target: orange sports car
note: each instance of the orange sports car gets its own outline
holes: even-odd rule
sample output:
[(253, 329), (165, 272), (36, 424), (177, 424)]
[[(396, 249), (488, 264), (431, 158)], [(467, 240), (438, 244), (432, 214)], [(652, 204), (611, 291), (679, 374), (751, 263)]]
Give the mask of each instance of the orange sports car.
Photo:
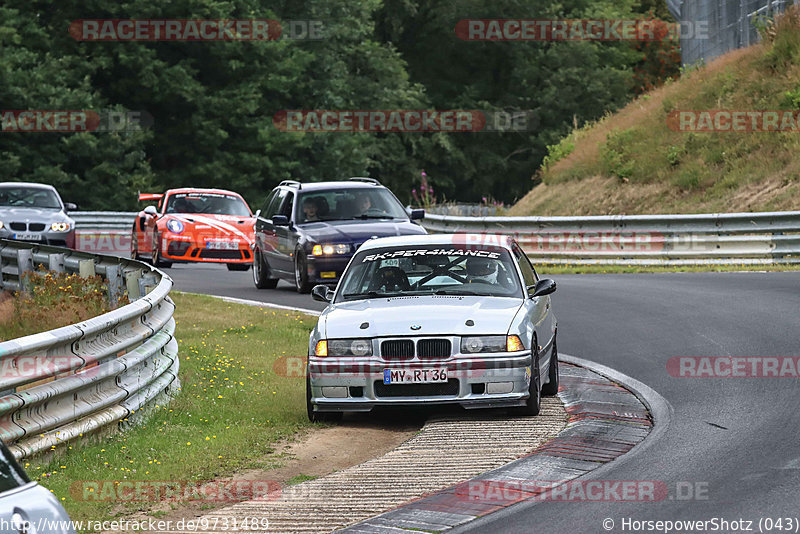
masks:
[(230, 271), (246, 271), (252, 263), (252, 245), (254, 238), (254, 216), (244, 199), (237, 193), (218, 189), (182, 188), (169, 190), (162, 194), (139, 194), (139, 201), (157, 201), (157, 206), (150, 205), (137, 214), (132, 230), (131, 242), (132, 258), (146, 260), (158, 267), (169, 267), (175, 262), (198, 262), (225, 263)]

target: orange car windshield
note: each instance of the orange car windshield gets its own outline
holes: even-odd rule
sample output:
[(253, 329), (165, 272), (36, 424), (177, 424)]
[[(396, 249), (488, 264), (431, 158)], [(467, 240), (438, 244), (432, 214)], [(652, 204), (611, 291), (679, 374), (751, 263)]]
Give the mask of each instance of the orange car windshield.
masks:
[(250, 212), (243, 200), (235, 196), (217, 193), (177, 193), (172, 195), (168, 198), (165, 213), (213, 214), (218, 215), (251, 216)]

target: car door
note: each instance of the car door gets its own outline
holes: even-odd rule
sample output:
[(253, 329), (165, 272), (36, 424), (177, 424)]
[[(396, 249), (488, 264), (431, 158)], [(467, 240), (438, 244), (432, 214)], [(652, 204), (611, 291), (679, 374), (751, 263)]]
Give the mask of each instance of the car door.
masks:
[(289, 190), (283, 198), (276, 214), (285, 216), (290, 222), (288, 226), (275, 226), (274, 229), (277, 240), (277, 245), (278, 253), (276, 261), (280, 263), (276, 267), (285, 272), (294, 272), (294, 257), (295, 245), (297, 241), (296, 236), (295, 227), (292, 221), (292, 216), (294, 209), (295, 192)]
[(257, 238), (259, 241), (259, 248), (272, 271), (286, 271), (281, 265), (285, 265), (285, 261), (281, 261), (276, 227), (272, 222), (272, 217), (276, 215), (288, 193), (286, 189), (280, 188), (276, 188), (270, 196), (265, 204), (265, 208), (259, 216), (256, 226), (257, 230)]
[[(554, 332), (554, 319), (551, 310), (551, 295), (546, 295), (541, 297), (529, 298), (525, 301), (526, 317), (529, 327), (536, 336), (540, 350), (540, 369), (543, 374), (549, 367), (550, 349)], [(528, 289), (529, 294), (533, 294), (533, 288), (539, 280), (538, 274), (518, 244), (513, 243), (512, 248), (513, 253), (522, 273), (524, 283)]]
[[(149, 214), (145, 214), (138, 224), (140, 232), (136, 232), (140, 237), (139, 246), (138, 250), (146, 253), (151, 256), (153, 252), (154, 236), (156, 230), (156, 226), (159, 216), (153, 216)], [(159, 202), (156, 209), (159, 214), (162, 212), (162, 207), (166, 205), (166, 199), (162, 198)]]

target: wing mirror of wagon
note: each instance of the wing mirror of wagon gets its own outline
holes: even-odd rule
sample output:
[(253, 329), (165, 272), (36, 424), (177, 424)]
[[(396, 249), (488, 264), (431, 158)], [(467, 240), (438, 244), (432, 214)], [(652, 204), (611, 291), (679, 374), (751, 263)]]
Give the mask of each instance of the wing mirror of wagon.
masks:
[(412, 209), (410, 215), (410, 219), (413, 220), (420, 220), (424, 219), (425, 215), (425, 210), (423, 209)]
[(313, 288), (311, 294), (313, 299), (317, 301), (326, 302), (330, 303), (333, 297), (334, 291), (329, 287), (325, 285), (318, 285)]
[[(557, 285), (555, 281), (551, 279), (540, 279), (535, 286), (529, 286), (528, 289), (531, 298), (534, 298), (551, 294), (555, 292), (557, 288)], [(534, 291), (530, 294), (531, 290)]]
[(289, 220), (287, 216), (283, 215), (274, 215), (272, 218), (272, 224), (275, 226), (289, 226)]

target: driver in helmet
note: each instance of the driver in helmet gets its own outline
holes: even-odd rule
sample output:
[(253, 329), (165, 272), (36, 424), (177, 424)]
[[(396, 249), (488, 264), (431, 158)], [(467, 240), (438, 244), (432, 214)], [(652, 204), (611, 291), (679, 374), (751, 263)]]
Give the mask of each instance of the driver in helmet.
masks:
[(497, 281), (497, 261), (492, 259), (477, 257), (467, 259), (466, 263), (467, 283), (474, 283), (495, 284)]

